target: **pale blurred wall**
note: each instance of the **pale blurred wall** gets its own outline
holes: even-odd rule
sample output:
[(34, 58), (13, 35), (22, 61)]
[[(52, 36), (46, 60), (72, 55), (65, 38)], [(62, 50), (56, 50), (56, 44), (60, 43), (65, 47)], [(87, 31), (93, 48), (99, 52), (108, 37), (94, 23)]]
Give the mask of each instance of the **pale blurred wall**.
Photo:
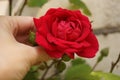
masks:
[[(107, 27), (114, 26), (112, 27), (120, 26), (120, 0), (83, 0), (86, 4), (90, 10), (92, 14), (93, 15), (89, 18), (93, 21), (93, 27), (96, 28)], [(69, 3), (70, 4), (68, 0), (50, 0), (49, 3), (48, 3), (45, 5), (43, 7), (39, 12), (38, 15), (40, 16), (44, 14), (50, 7), (61, 7), (65, 8), (68, 7)]]
[(9, 5), (8, 0), (0, 0), (0, 15), (7, 15), (8, 13), (8, 3)]
[(95, 28), (108, 27), (113, 26), (111, 27), (116, 27), (120, 26), (120, 0), (83, 0), (87, 5), (92, 13), (92, 15), (93, 15), (91, 19), (94, 21), (93, 24), (93, 25)]
[[(91, 15), (90, 20), (91, 20), (93, 21), (92, 26), (93, 24), (93, 28), (109, 27), (112, 27), (110, 26), (115, 27), (120, 26), (120, 0), (83, 0), (86, 4), (90, 10), (92, 14), (92, 17)], [(50, 1), (41, 8), (43, 9), (35, 8), (29, 8), (27, 5), (25, 8), (22, 15), (33, 16), (35, 16), (37, 13), (37, 16), (41, 16), (44, 15), (45, 12), (51, 7), (60, 7), (67, 8), (69, 4), (70, 4), (68, 0), (48, 0)], [(8, 0), (0, 0), (0, 15), (8, 15)], [(14, 1), (14, 5), (15, 7), (15, 2), (20, 1), (18, 2), (23, 1), (25, 0), (12, 0)]]

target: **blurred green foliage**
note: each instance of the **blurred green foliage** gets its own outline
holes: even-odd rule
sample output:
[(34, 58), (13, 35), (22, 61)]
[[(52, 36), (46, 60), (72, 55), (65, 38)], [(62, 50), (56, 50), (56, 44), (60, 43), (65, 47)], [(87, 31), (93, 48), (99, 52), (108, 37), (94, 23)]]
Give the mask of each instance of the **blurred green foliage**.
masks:
[(91, 75), (99, 77), (100, 80), (120, 80), (120, 76), (110, 73), (107, 73), (99, 71), (97, 72), (92, 72)]
[(87, 16), (91, 16), (92, 15), (90, 11), (86, 5), (82, 0), (69, 0), (71, 4), (69, 8), (70, 9), (75, 10), (82, 9), (84, 14), (89, 15)]
[(27, 0), (27, 2), (28, 6), (33, 7), (42, 7), (46, 2), (47, 4), (48, 0)]
[(32, 66), (30, 70), (24, 78), (23, 80), (39, 80), (39, 78), (37, 78), (41, 75), (40, 74), (38, 71), (38, 66), (33, 66), (33, 68)]
[(61, 61), (62, 62), (58, 62), (55, 66), (55, 67), (57, 70), (57, 72), (63, 72), (66, 68), (66, 64), (65, 63)]
[(65, 74), (65, 79), (63, 80), (87, 80), (88, 77), (86, 76), (90, 76), (89, 75), (91, 71), (91, 67), (89, 65), (85, 64), (77, 64), (79, 65), (72, 66), (69, 68), (68, 69)]
[[(91, 16), (92, 15), (90, 11), (86, 5), (82, 0), (69, 0), (70, 4), (71, 3), (68, 8), (72, 10), (75, 10), (82, 9), (83, 13), (89, 16)], [(50, 0), (27, 0), (27, 2), (28, 6), (33, 7), (41, 7)]]

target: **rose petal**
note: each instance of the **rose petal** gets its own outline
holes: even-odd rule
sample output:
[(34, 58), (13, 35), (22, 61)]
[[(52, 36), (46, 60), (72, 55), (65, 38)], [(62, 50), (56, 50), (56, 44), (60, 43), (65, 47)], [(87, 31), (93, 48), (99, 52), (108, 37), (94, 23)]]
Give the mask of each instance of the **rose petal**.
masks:
[(66, 53), (70, 58), (74, 59), (74, 53)]
[(82, 22), (82, 28), (81, 32), (82, 30), (81, 35), (81, 36), (75, 41), (80, 42), (86, 38), (89, 34), (91, 30), (91, 26), (88, 22), (84, 21), (80, 21)]
[(60, 42), (58, 42), (56, 38), (55, 38), (50, 34), (47, 35), (47, 39), (50, 43), (54, 43), (56, 46), (57, 47), (61, 48), (59, 49), (64, 49), (68, 47), (68, 46), (65, 45)]
[(34, 24), (37, 29), (35, 30), (39, 29), (40, 24), (40, 20), (43, 18), (37, 19), (38, 18), (33, 18)]
[(94, 34), (91, 32), (87, 38), (86, 40), (88, 40), (86, 41), (92, 45), (83, 49), (85, 50), (83, 50), (76, 54), (83, 57), (91, 58), (95, 56), (96, 52), (97, 52), (99, 47), (98, 42)]
[(70, 58), (74, 58), (74, 56), (75, 52), (79, 51), (77, 49), (69, 48), (64, 51)]
[(57, 30), (58, 24), (57, 19), (53, 22), (52, 27), (52, 32), (55, 37), (57, 36)]
[(48, 50), (52, 50), (53, 51), (54, 50), (53, 46), (49, 44), (47, 40), (41, 35), (37, 32), (36, 33), (36, 39), (35, 40), (37, 43), (38, 44), (44, 48)]
[(88, 16), (87, 18), (86, 16), (82, 14), (80, 10), (76, 10), (75, 12), (74, 10), (74, 15), (81, 21), (86, 21), (90, 23), (89, 18), (88, 20)]
[(48, 55), (54, 58), (61, 58), (62, 57), (64, 53), (60, 51), (51, 51), (47, 50), (45, 51), (49, 54)]
[(73, 12), (69, 10), (60, 8), (57, 9), (57, 10), (53, 15), (57, 17), (58, 18), (60, 19), (58, 20), (66, 20), (68, 17), (73, 16)]
[[(44, 22), (43, 18), (42, 20), (43, 17), (42, 17), (39, 19), (34, 18), (34, 22), (37, 29), (37, 32), (44, 36), (46, 36), (48, 32), (50, 32), (48, 28), (48, 24), (47, 26), (46, 22)], [(44, 17), (44, 18), (45, 18), (46, 17)], [(43, 28), (43, 26), (44, 26), (44, 27)]]
[(54, 8), (50, 8), (46, 13), (45, 16), (48, 15), (50, 15), (56, 12), (58, 10)]

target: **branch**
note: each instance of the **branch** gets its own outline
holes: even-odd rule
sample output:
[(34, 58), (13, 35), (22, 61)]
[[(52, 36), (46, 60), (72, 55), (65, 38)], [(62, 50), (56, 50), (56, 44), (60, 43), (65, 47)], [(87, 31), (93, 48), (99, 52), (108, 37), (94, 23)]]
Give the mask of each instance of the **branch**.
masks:
[(91, 71), (95, 71), (94, 70), (99, 63), (100, 62), (96, 62), (93, 67)]
[(9, 16), (11, 16), (12, 10), (12, 0), (9, 0)]
[(100, 34), (106, 35), (110, 33), (113, 33), (120, 32), (120, 27), (108, 27), (110, 28), (106, 27), (105, 28), (95, 29), (92, 31), (97, 35), (102, 35)]
[(115, 67), (120, 60), (120, 52), (119, 55), (116, 61), (117, 62), (112, 62), (112, 63), (111, 66), (112, 64), (110, 71), (110, 73), (112, 73)]
[(53, 60), (53, 62), (48, 66), (46, 70), (43, 74), (40, 80), (45, 80), (45, 77), (49, 70), (56, 62)]

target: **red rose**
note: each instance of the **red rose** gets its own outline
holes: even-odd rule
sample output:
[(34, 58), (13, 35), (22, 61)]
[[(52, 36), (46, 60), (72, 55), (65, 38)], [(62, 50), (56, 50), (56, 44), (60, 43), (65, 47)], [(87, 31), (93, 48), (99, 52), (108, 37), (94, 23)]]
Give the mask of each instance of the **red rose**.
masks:
[(51, 57), (58, 58), (62, 57), (65, 54), (67, 54), (69, 57), (74, 58), (74, 53), (75, 53), (79, 56), (90, 58), (95, 56), (95, 55), (98, 50), (98, 42), (95, 36), (92, 31), (91, 26), (91, 24), (87, 17), (82, 14), (81, 13), (79, 10), (73, 11), (65, 9), (60, 8), (56, 9), (52, 8), (53, 9), (49, 9), (46, 14), (38, 19), (34, 18), (34, 22), (36, 27), (36, 40), (37, 44), (43, 47)]

